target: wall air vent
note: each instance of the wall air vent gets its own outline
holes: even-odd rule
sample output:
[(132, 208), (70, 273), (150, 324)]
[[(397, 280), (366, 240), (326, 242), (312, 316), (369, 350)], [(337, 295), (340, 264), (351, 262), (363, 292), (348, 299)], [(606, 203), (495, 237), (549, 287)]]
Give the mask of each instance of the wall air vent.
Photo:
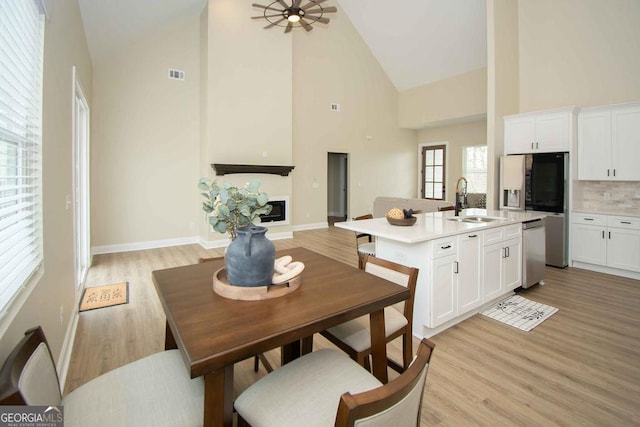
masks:
[(175, 69), (169, 68), (169, 73), (168, 75), (170, 79), (181, 80), (185, 80), (185, 73), (184, 71)]

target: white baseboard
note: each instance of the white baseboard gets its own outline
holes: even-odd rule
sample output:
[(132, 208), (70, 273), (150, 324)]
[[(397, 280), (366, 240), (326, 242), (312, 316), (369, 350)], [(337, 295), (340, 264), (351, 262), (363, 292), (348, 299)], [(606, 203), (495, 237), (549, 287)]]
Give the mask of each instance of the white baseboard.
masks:
[[(208, 241), (201, 238), (199, 238), (198, 243), (205, 249), (209, 249), (222, 248), (226, 247), (230, 244), (230, 240), (226, 238), (222, 239)], [(267, 235), (269, 240), (274, 240), (289, 239), (293, 238), (293, 232), (289, 231), (285, 232), (275, 233), (269, 231)]]
[(72, 352), (74, 344), (79, 317), (79, 313), (76, 307), (73, 311), (73, 316), (68, 326), (62, 346), (61, 352), (58, 358), (58, 363), (56, 368), (58, 373), (59, 381), (61, 388), (61, 392), (63, 392), (66, 384), (66, 377), (68, 373)]
[(193, 237), (188, 237), (172, 239), (149, 241), (132, 243), (101, 246), (92, 247), (92, 255), (133, 251), (157, 248), (199, 243), (199, 236), (191, 236)]
[(633, 279), (640, 280), (640, 273), (637, 272), (604, 266), (577, 261), (573, 261), (571, 265), (572, 267), (585, 269), (602, 273)]
[(294, 226), (293, 227), (293, 231), (301, 231), (317, 229), (328, 228), (328, 222), (324, 222), (320, 223), (310, 224), (305, 224)]

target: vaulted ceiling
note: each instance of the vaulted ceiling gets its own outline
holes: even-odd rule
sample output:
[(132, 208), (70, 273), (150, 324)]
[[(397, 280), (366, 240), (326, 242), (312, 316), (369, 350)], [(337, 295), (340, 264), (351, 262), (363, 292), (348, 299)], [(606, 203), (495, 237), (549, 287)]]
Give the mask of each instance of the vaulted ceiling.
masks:
[[(486, 19), (485, 0), (329, 0), (325, 5), (338, 4), (354, 25), (378, 61), (398, 90), (408, 89), (486, 66)], [(94, 61), (99, 59), (119, 49), (146, 32), (153, 31), (155, 27), (167, 24), (173, 20), (199, 15), (207, 0), (201, 0), (79, 0), (89, 49)], [(272, 0), (252, 0), (268, 5)]]

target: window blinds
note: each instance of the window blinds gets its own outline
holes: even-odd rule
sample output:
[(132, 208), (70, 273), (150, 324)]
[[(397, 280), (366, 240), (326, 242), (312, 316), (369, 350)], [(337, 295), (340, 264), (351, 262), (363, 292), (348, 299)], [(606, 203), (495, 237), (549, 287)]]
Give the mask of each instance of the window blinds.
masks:
[(41, 2), (32, 0), (1, 0), (0, 5), (0, 313), (4, 312), (7, 305), (42, 263), (42, 193), (41, 168), (41, 123), (44, 16)]

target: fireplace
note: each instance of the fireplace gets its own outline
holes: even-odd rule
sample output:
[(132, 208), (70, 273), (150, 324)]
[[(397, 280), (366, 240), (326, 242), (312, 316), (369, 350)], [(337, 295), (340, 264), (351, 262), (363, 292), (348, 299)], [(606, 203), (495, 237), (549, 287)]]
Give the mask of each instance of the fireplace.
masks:
[(288, 198), (284, 197), (277, 198), (271, 198), (267, 203), (272, 206), (272, 211), (268, 214), (260, 215), (261, 221), (263, 223), (269, 223), (265, 225), (281, 225), (288, 224)]

